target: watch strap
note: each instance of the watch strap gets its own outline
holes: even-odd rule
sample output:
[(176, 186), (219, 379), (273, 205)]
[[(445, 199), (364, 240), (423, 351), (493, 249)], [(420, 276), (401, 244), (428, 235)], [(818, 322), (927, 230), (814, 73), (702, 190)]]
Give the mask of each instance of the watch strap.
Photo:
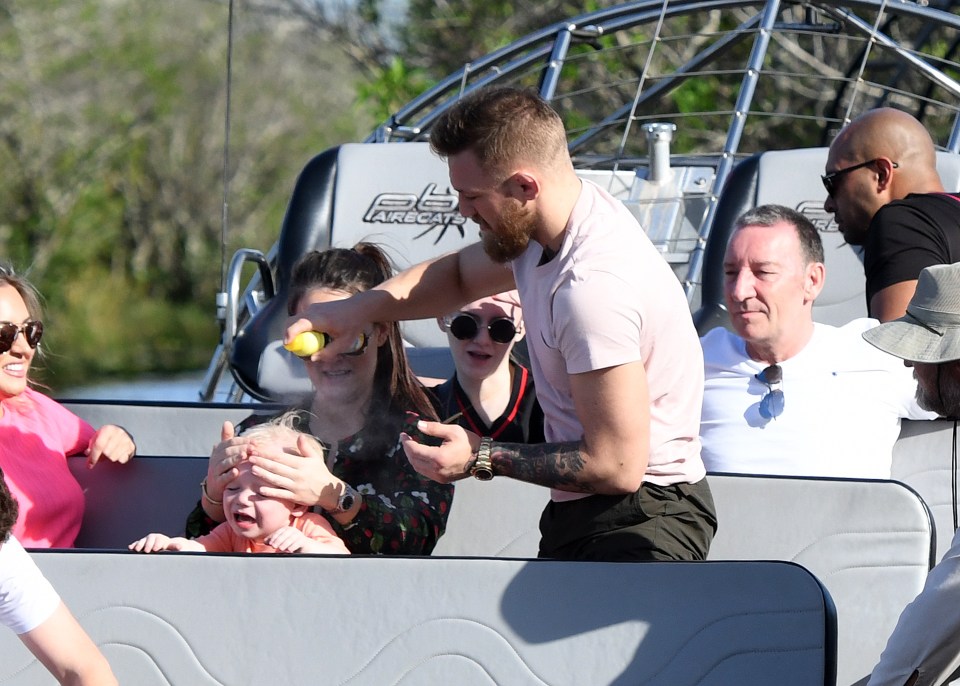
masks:
[(477, 451), (476, 457), (469, 471), (470, 475), (479, 480), (486, 481), (492, 479), (494, 475), (491, 456), (493, 439), (486, 436), (481, 438), (480, 444)]

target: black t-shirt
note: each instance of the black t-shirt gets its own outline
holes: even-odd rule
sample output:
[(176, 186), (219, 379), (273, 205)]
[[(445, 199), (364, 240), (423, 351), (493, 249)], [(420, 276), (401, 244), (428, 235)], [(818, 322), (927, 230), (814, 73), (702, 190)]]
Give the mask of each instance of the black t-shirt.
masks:
[(921, 271), (926, 267), (937, 264), (949, 264), (960, 261), (960, 196), (944, 193), (909, 194), (906, 198), (885, 205), (877, 212), (871, 221), (864, 246), (864, 267), (866, 278), (866, 297), (868, 309), (873, 296), (884, 288), (904, 281), (917, 280)]
[(519, 443), (544, 443), (543, 412), (536, 397), (532, 376), (529, 370), (511, 360), (510, 364), (513, 372), (511, 397), (505, 412), (488, 426), (473, 407), (457, 380), (455, 375), (439, 386), (428, 389), (441, 422), (459, 414), (456, 424), (481, 436), (489, 436), (498, 442)]

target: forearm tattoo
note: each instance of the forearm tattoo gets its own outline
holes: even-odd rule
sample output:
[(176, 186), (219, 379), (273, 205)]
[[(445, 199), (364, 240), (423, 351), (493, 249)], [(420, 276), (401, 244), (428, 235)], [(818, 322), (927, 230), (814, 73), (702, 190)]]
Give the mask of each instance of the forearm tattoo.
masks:
[(580, 449), (580, 442), (533, 444), (493, 443), (491, 454), (494, 475), (505, 476), (522, 481), (561, 490), (589, 493), (595, 493), (595, 487), (585, 480), (585, 461)]

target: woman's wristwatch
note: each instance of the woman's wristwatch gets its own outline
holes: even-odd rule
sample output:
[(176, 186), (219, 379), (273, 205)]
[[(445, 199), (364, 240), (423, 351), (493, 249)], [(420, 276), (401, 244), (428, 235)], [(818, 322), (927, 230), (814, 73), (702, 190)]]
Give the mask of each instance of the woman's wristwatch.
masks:
[(336, 508), (329, 510), (329, 514), (342, 514), (352, 509), (360, 497), (360, 493), (349, 484), (344, 483), (344, 489), (338, 500)]

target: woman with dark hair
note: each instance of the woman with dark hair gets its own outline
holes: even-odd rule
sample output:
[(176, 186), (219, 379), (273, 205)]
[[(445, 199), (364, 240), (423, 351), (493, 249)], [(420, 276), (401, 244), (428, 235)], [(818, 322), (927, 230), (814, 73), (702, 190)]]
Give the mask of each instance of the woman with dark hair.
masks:
[(81, 526), (85, 505), (84, 495), (67, 464), (67, 457), (85, 456), (91, 469), (101, 459), (124, 463), (133, 457), (136, 448), (132, 437), (119, 426), (108, 425), (95, 429), (51, 398), (31, 387), (30, 374), (33, 362), (41, 354), (40, 342), (44, 332), (39, 296), (33, 286), (7, 266), (0, 265), (0, 466), (5, 472), (8, 486), (19, 502), (20, 515), (12, 531), (27, 548), (73, 547)]
[[(286, 499), (316, 508), (327, 517), (352, 553), (398, 554), (405, 555), (429, 554), (443, 532), (453, 493), (452, 486), (439, 484), (419, 475), (410, 465), (398, 441), (408, 411), (435, 419), (430, 400), (409, 367), (397, 322), (373, 324), (348, 352), (332, 355), (321, 350), (303, 359), (315, 391), (308, 405), (299, 409), (299, 429), (316, 437), (325, 448), (326, 458), (302, 446), (303, 457), (258, 450), (252, 441), (238, 436), (233, 426), (226, 422), (220, 443), (212, 453), (199, 504), (187, 521), (187, 536), (199, 536), (224, 519), (221, 500), (225, 485), (236, 476), (238, 462), (245, 459), (254, 464), (254, 473), (272, 486), (261, 491), (264, 496)], [(351, 249), (336, 248), (308, 253), (293, 267), (288, 304), (289, 315), (297, 314), (310, 304), (344, 299), (375, 286), (393, 275), (388, 259), (376, 245), (361, 243)], [(262, 415), (245, 419), (241, 427), (266, 419)]]

